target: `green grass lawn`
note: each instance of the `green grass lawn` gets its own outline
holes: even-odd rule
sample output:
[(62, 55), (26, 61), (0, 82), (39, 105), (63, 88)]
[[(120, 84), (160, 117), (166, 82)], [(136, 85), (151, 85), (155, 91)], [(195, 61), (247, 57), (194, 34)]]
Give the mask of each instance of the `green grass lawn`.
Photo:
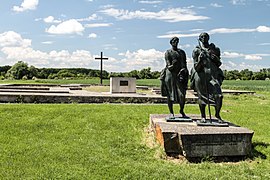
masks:
[[(149, 114), (168, 113), (167, 105), (97, 104), (0, 104), (0, 179), (270, 179), (270, 143), (269, 128), (270, 119), (269, 115), (270, 109), (270, 92), (260, 92), (255, 95), (225, 96), (223, 109), (221, 115), (225, 119), (254, 131), (253, 143), (254, 147), (252, 156), (246, 160), (234, 163), (215, 163), (210, 161), (194, 164), (185, 160), (167, 159), (161, 147), (152, 144), (151, 137), (146, 131), (149, 124)], [(186, 113), (199, 113), (198, 105), (186, 105)]]

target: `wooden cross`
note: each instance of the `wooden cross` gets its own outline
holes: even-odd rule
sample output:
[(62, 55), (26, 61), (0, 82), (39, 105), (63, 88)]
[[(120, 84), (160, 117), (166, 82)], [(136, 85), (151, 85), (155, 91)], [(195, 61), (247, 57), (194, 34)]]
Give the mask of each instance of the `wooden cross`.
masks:
[(103, 52), (101, 52), (101, 57), (94, 58), (97, 60), (100, 60), (101, 64), (100, 62), (100, 83), (102, 86), (102, 82), (103, 76), (102, 78), (103, 64), (103, 60), (108, 60), (108, 58), (104, 58), (103, 56)]

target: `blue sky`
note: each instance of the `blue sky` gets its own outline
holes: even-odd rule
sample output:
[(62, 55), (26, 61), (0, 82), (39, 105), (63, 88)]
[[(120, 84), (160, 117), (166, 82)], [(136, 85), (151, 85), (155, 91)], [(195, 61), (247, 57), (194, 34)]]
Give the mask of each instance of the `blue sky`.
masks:
[(13, 0), (11, 1), (2, 1), (0, 7), (0, 66), (13, 64), (20, 60), (37, 67), (77, 67), (99, 69), (99, 62), (95, 60), (102, 50), (109, 60), (104, 62), (104, 69), (111, 72), (138, 70), (149, 67), (153, 70), (160, 70), (165, 66), (164, 57), (164, 52), (170, 48), (169, 39), (174, 36), (181, 37), (179, 46), (187, 53), (188, 67), (191, 68), (193, 64), (191, 57), (192, 51), (197, 44), (198, 35), (202, 32), (209, 32), (211, 41), (221, 48), (222, 56), (222, 69), (233, 70), (250, 69), (254, 71), (264, 68), (270, 68), (270, 0), (230, 0), (226, 1), (210, 0), (199, 1), (189, 0), (166, 1), (162, 0), (128, 0), (122, 1), (116, 0)]

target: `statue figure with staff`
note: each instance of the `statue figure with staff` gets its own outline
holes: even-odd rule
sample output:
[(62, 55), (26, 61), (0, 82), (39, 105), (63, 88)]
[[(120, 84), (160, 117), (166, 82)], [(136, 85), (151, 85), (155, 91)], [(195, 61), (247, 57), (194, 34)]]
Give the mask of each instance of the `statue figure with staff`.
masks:
[(208, 107), (209, 115), (210, 119), (210, 123), (212, 123), (212, 118), (211, 114), (210, 105), (215, 105), (215, 116), (218, 120), (220, 124), (223, 122), (221, 117), (220, 112), (222, 105), (222, 101), (223, 97), (221, 87), (224, 77), (222, 70), (220, 68), (221, 64), (220, 55), (220, 49), (212, 43), (209, 44), (210, 35), (204, 32), (199, 35), (199, 41), (198, 39), (199, 44), (193, 51), (192, 56), (194, 61), (194, 65), (191, 71), (191, 88), (198, 93), (198, 101), (201, 114), (201, 123), (206, 123), (206, 116), (205, 109), (207, 105)]

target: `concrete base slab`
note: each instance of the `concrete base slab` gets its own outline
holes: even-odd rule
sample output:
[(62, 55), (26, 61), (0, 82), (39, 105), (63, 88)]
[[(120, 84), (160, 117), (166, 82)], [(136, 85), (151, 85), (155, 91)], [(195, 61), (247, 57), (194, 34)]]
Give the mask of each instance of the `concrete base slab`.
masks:
[(166, 122), (193, 122), (193, 120), (191, 118), (187, 117), (166, 117), (165, 120), (166, 118)]
[(196, 122), (200, 115), (187, 115), (195, 121), (191, 122), (166, 122), (167, 114), (151, 114), (150, 117), (150, 124), (155, 133), (156, 138), (159, 143), (163, 145), (166, 153), (169, 154), (179, 154), (183, 155), (188, 158), (207, 157), (207, 156), (216, 157), (244, 156), (251, 154), (252, 141), (252, 137), (254, 132), (246, 128), (240, 127), (231, 123), (227, 123), (230, 125), (227, 127), (203, 126), (197, 126)]
[(227, 127), (230, 125), (228, 123), (224, 121), (225, 122), (220, 123), (217, 119), (213, 119), (211, 120), (207, 120), (206, 122), (202, 122), (198, 120), (199, 121), (196, 121), (197, 126), (210, 126), (223, 127)]

